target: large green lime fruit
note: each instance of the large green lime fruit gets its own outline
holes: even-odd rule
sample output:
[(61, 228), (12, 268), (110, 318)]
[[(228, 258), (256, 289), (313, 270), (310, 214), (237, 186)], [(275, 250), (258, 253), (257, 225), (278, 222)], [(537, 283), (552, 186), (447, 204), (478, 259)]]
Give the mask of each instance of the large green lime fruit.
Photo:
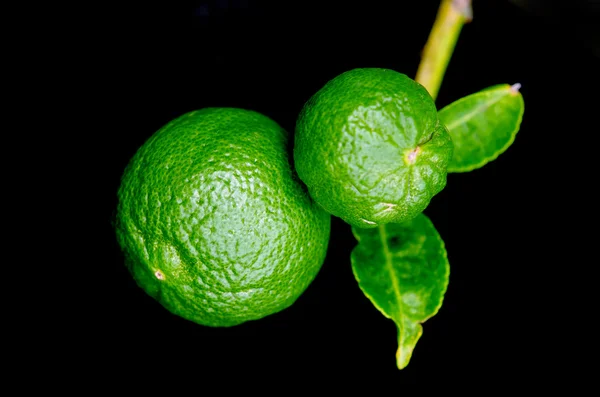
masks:
[(295, 135), (294, 158), (298, 175), (307, 186), (312, 197), (329, 212), (354, 226), (367, 228), (391, 222), (398, 223), (412, 219), (427, 207), (431, 199), (445, 187), (448, 163), (452, 155), (453, 145), (446, 127), (439, 121), (434, 101), (423, 86), (406, 76), (392, 70), (368, 68), (348, 71), (331, 80), (307, 101), (298, 118)]
[(118, 192), (118, 205), (115, 224), (118, 241), (124, 252), (127, 265), (138, 285), (170, 311), (186, 319), (208, 326), (231, 326), (272, 314), (289, 306), (301, 295), (317, 274), (325, 258), (330, 230), (330, 216), (311, 200), (310, 196), (293, 171), (287, 151), (288, 135), (278, 124), (265, 116), (251, 111), (232, 108), (207, 108), (182, 115), (157, 131), (136, 153), (126, 168)]

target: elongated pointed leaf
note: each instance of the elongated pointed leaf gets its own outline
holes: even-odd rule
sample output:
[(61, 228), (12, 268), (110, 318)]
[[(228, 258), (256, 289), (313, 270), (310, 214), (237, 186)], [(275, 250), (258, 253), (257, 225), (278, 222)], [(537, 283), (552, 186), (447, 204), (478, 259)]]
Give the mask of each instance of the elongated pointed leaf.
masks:
[(398, 348), (396, 356), (398, 369), (403, 369), (408, 364), (415, 346), (422, 333), (422, 323), (437, 313), (441, 306), (448, 283), (449, 273), (449, 265), (444, 243), (431, 221), (423, 213), (412, 220), (401, 224), (387, 224), (372, 229), (352, 228), (353, 232), (359, 243), (352, 252), (351, 257), (353, 271), (361, 289), (379, 311), (396, 323), (398, 330)]
[(519, 129), (524, 111), (524, 103), (522, 95), (518, 90), (520, 85), (511, 86), (507, 84), (493, 86), (462, 98), (450, 104), (439, 111), (439, 118), (448, 128), (454, 144), (453, 156), (448, 167), (448, 172), (464, 172), (476, 169), (494, 160), (512, 144)]

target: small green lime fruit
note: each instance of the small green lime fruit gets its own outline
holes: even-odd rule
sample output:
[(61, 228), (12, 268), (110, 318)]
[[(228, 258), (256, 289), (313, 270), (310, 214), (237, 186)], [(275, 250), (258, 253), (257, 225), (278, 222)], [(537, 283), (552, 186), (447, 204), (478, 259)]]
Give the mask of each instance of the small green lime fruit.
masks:
[(453, 145), (446, 127), (439, 121), (434, 101), (423, 86), (403, 74), (390, 70), (374, 68), (349, 70), (331, 80), (307, 101), (298, 118), (295, 133), (294, 160), (299, 177), (307, 186), (312, 197), (330, 213), (357, 227), (368, 228), (391, 222), (399, 223), (412, 219), (427, 207), (431, 199), (445, 187), (448, 163), (452, 156)]
[(124, 252), (127, 266), (139, 286), (171, 312), (184, 318), (208, 326), (230, 326), (261, 318), (287, 308), (300, 296), (316, 276), (325, 258), (330, 230), (330, 216), (313, 201), (291, 167), (287, 150), (288, 134), (274, 121), (256, 112), (232, 108), (207, 108), (185, 114), (168, 123), (147, 140), (135, 154), (126, 168), (118, 192), (118, 204), (115, 222), (117, 239)]

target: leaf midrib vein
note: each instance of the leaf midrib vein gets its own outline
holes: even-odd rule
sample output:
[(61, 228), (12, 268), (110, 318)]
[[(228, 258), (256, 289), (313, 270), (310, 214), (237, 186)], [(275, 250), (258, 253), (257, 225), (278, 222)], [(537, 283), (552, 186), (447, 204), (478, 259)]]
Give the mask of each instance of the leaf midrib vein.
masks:
[[(380, 238), (385, 258), (386, 264), (386, 268), (390, 275), (395, 296), (398, 302), (399, 321), (402, 323), (403, 315), (400, 286), (399, 287), (399, 282), (393, 270), (392, 257), (389, 248), (387, 240), (387, 233), (385, 229), (385, 225), (380, 225), (379, 230)], [(403, 324), (398, 324), (400, 337), (400, 341), (404, 340), (403, 339), (404, 329)]]
[(459, 118), (454, 120), (450, 123), (446, 124), (446, 126), (450, 131), (456, 127), (465, 123), (479, 113), (483, 109), (489, 108), (499, 102), (506, 97), (505, 95), (501, 95), (497, 97), (492, 97), (490, 100), (483, 103), (465, 114)]

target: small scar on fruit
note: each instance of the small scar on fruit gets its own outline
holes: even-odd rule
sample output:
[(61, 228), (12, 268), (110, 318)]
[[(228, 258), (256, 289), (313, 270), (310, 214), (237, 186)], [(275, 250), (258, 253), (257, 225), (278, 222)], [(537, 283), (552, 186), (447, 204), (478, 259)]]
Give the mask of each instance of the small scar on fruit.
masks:
[(164, 280), (165, 278), (164, 274), (159, 270), (158, 269), (155, 273), (155, 277), (160, 280)]
[(415, 149), (408, 151), (407, 155), (406, 153), (406, 158), (405, 160), (407, 164), (414, 164), (418, 155), (421, 151), (420, 145), (419, 147), (418, 145)]

